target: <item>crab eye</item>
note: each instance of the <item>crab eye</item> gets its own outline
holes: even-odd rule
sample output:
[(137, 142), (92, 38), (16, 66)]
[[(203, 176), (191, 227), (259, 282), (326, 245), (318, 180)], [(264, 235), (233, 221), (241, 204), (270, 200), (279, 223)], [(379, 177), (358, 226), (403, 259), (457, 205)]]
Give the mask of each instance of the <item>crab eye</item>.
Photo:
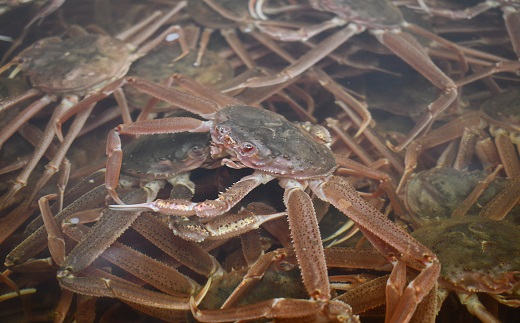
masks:
[(203, 147), (198, 145), (195, 145), (191, 147), (190, 151), (192, 156), (202, 156), (204, 152), (204, 148)]
[(224, 135), (228, 133), (228, 131), (225, 127), (219, 126), (216, 127), (216, 128), (218, 132), (220, 135)]
[(246, 142), (241, 145), (241, 152), (244, 154), (250, 155), (256, 152), (256, 146), (248, 142)]

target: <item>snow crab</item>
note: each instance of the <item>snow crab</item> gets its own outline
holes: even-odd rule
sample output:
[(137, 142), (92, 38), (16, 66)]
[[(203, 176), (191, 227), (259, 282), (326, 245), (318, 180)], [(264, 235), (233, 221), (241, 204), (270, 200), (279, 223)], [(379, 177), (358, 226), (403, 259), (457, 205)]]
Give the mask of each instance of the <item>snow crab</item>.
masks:
[[(60, 165), (68, 149), (86, 121), (95, 104), (107, 96), (102, 90), (108, 84), (126, 74), (132, 62), (143, 56), (152, 48), (162, 41), (170, 31), (167, 30), (150, 42), (141, 46), (143, 42), (174, 15), (185, 6), (186, 2), (181, 2), (165, 14), (157, 12), (139, 23), (136, 28), (125, 31), (114, 37), (104, 35), (84, 34), (64, 40), (56, 37), (42, 39), (20, 53), (9, 63), (0, 68), (0, 74), (13, 66), (17, 67), (10, 76), (22, 71), (32, 84), (32, 88), (20, 95), (0, 101), (0, 110), (4, 110), (30, 98), (39, 96), (40, 98), (25, 108), (11, 124), (0, 131), (0, 145), (4, 143), (19, 127), (44, 108), (61, 97), (61, 102), (54, 110), (46, 129), (32, 157), (15, 181), (8, 193), (3, 196), (0, 202), (0, 209), (4, 208), (7, 202), (25, 186), (32, 171), (55, 136), (62, 142), (58, 152), (46, 167), (46, 170), (33, 191), (33, 195), (60, 169)], [(66, 136), (61, 133), (61, 124), (76, 114), (76, 116)], [(131, 122), (127, 109), (121, 108), (125, 122)], [(116, 93), (119, 100), (122, 92), (117, 89), (113, 89)], [(81, 97), (89, 99), (77, 104)]]
[[(39, 254), (47, 244), (55, 262), (63, 268), (58, 273), (58, 280), (64, 289), (91, 296), (119, 298), (141, 311), (168, 320), (177, 316), (183, 316), (188, 308), (189, 296), (201, 290), (201, 286), (171, 267), (116, 241), (130, 226), (169, 255), (198, 274), (205, 276), (218, 275), (222, 271), (218, 262), (198, 246), (174, 236), (166, 223), (155, 217), (137, 212), (130, 218), (126, 212), (122, 218), (120, 212), (103, 209), (108, 190), (114, 193), (118, 184), (122, 187), (123, 200), (138, 202), (153, 200), (167, 179), (178, 191), (192, 193), (194, 186), (189, 180), (188, 171), (201, 166), (207, 159), (209, 152), (208, 134), (181, 133), (141, 137), (125, 147), (126, 157), (121, 164), (109, 163), (105, 178), (105, 171), (98, 172), (88, 177), (80, 184), (70, 190), (65, 197), (66, 207), (52, 218), (57, 207), (50, 208), (46, 196), (39, 201), (44, 225), (32, 231), (26, 240), (12, 250), (6, 258), (6, 265), (15, 271), (18, 265)], [(163, 293), (148, 290), (97, 269), (92, 264), (99, 256), (157, 288)], [(70, 243), (69, 238), (79, 243), (67, 254), (65, 243)], [(112, 174), (114, 164), (122, 167), (123, 173), (121, 180), (118, 174)], [(41, 219), (33, 221), (32, 227), (43, 224)], [(94, 221), (95, 225), (90, 228), (81, 224)], [(64, 292), (62, 298), (71, 297), (70, 292)], [(134, 187), (142, 181), (142, 188)], [(135, 297), (136, 288), (141, 296)], [(64, 239), (62, 230), (68, 238)]]
[[(462, 169), (468, 165), (471, 158), (476, 154), (482, 165), (492, 168), (502, 164), (505, 173), (510, 182), (494, 199), (483, 208), (481, 215), (495, 219), (501, 219), (516, 205), (520, 196), (517, 183), (520, 178), (520, 159), (514, 145), (518, 145), (518, 137), (519, 129), (517, 109), (520, 93), (515, 89), (504, 91), (486, 100), (481, 105), (479, 112), (471, 111), (441, 127), (435, 129), (425, 136), (413, 142), (406, 152), (405, 161), (405, 169), (398, 188), (398, 192), (404, 188), (417, 164), (420, 154), (426, 149), (460, 138), (461, 143), (458, 150), (454, 168)], [(481, 192), (485, 187), (481, 185)]]
[[(479, 301), (478, 293), (484, 293), (489, 295), (500, 303), (512, 307), (520, 307), (520, 250), (516, 242), (519, 238), (518, 225), (509, 220), (512, 215), (503, 220), (495, 220), (482, 216), (471, 216), (475, 210), (463, 207), (470, 212), (460, 217), (455, 210), (451, 217), (444, 217), (438, 208), (426, 208), (414, 213), (417, 220), (412, 226), (417, 229), (411, 234), (434, 251), (438, 256), (442, 266), (439, 282), (438, 294), (442, 303), (450, 291), (454, 291), (462, 304), (466, 306), (469, 312), (477, 317), (483, 322), (499, 322), (498, 318)], [(453, 169), (446, 169), (451, 178), (443, 178), (442, 171), (429, 172), (430, 177), (436, 177), (437, 185), (428, 188), (407, 190), (408, 200), (412, 199), (429, 204), (453, 198), (453, 193), (455, 180)], [(501, 187), (511, 184), (493, 182), (481, 196), (482, 190), (477, 187), (481, 184), (489, 185), (489, 180), (481, 180), (467, 196), (480, 195), (479, 203), (488, 203), (501, 194)], [(460, 171), (457, 178), (465, 179), (467, 183), (474, 181), (475, 173), (464, 174)], [(449, 204), (458, 204), (457, 208), (467, 203), (468, 197), (458, 196), (457, 201), (449, 201)], [(439, 191), (434, 187), (439, 185)], [(499, 218), (494, 213), (492, 217)]]
[[(455, 101), (460, 84), (451, 79), (434, 63), (420, 43), (404, 31), (405, 29), (433, 39), (443, 45), (447, 45), (447, 41), (415, 25), (405, 21), (398, 7), (386, 0), (379, 0), (359, 2), (346, 0), (326, 1), (313, 0), (309, 3), (314, 9), (336, 15), (325, 28), (341, 27), (343, 28), (323, 40), (311, 50), (280, 72), (269, 76), (250, 78), (235, 88), (262, 87), (286, 82), (295, 78), (310, 68), (353, 36), (368, 30), (388, 49), (416, 70), (441, 91), (438, 97), (428, 105), (428, 110), (423, 114), (409, 134), (397, 146), (389, 145), (394, 151), (401, 151), (415, 138), (432, 123), (436, 117)], [(490, 62), (478, 78), (498, 72), (518, 70), (519, 66), (518, 62), (499, 59), (499, 61)], [(308, 32), (301, 33), (301, 39), (305, 40), (308, 34), (312, 34), (313, 29), (323, 30), (323, 24), (303, 28)], [(467, 50), (454, 44), (449, 44), (464, 54)]]
[(505, 24), (514, 52), (520, 57), (520, 40), (517, 33), (520, 22), (520, 3), (515, 0), (507, 0), (485, 1), (480, 2), (472, 6), (463, 9), (447, 8), (442, 8), (443, 2), (441, 1), (417, 0), (418, 6), (409, 6), (432, 15), (445, 17), (456, 20), (467, 19), (471, 19), (485, 12), (494, 8), (500, 8), (502, 11)]
[(520, 249), (517, 242), (520, 237), (518, 226), (504, 221), (495, 221), (480, 217), (466, 217), (462, 219), (454, 219), (431, 223), (420, 228), (411, 234), (434, 251), (438, 256), (442, 266), (439, 282), (441, 289), (442, 299), (446, 298), (449, 291), (455, 291), (460, 301), (468, 308), (469, 312), (476, 316), (483, 322), (500, 322), (478, 299), (477, 293), (486, 293), (499, 302), (508, 306), (515, 307), (520, 307)]
[(396, 292), (388, 294), (393, 306), (388, 307), (390, 321), (402, 322), (410, 319), (417, 305), (433, 286), (440, 269), (436, 256), (402, 230), (372, 206), (365, 202), (346, 179), (332, 174), (338, 166), (334, 155), (326, 144), (327, 132), (324, 127), (308, 124), (307, 128), (291, 123), (279, 114), (245, 105), (212, 89), (206, 88), (183, 76), (175, 75), (175, 81), (194, 94), (183, 92), (134, 77), (127, 77), (125, 81), (143, 92), (151, 94), (173, 105), (199, 115), (209, 121), (185, 117), (142, 121), (118, 126), (114, 134), (147, 134), (189, 132), (209, 132), (211, 136), (211, 154), (213, 158), (220, 159), (222, 164), (232, 168), (252, 168), (254, 172), (233, 185), (216, 199), (198, 203), (182, 200), (156, 200), (152, 202), (127, 205), (112, 205), (111, 209), (121, 211), (153, 211), (171, 215), (190, 216), (195, 215), (201, 218), (210, 219), (228, 211), (255, 188), (274, 179), (278, 179), (281, 186), (285, 189), (284, 198), (294, 245), (305, 286), (313, 301), (329, 303), (331, 296), (323, 248), (313, 204), (305, 189), (309, 188), (320, 198), (330, 203), (350, 217), (365, 235), (382, 253), (396, 264), (395, 275), (404, 275), (406, 267), (403, 263), (409, 260), (420, 264), (422, 271), (404, 290), (400, 280), (390, 282)]

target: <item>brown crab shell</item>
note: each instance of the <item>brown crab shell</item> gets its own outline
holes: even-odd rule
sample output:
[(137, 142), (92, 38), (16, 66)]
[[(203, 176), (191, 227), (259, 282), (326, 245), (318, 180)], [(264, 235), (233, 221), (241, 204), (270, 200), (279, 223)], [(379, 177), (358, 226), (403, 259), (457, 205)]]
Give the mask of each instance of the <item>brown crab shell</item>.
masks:
[(437, 255), (441, 264), (441, 276), (444, 284), (448, 284), (448, 288), (465, 292), (482, 292), (494, 294), (500, 294), (517, 288), (520, 282), (520, 227), (505, 221), (495, 221), (480, 217), (467, 217), (462, 219), (454, 219), (433, 223), (416, 230), (412, 235)]
[[(270, 111), (247, 106), (232, 106), (222, 109), (217, 113), (212, 131), (212, 138), (215, 144), (225, 148), (231, 157), (247, 167), (264, 171), (280, 177), (285, 177), (304, 180), (328, 175), (334, 171), (337, 166), (335, 159), (329, 147), (315, 140), (310, 133), (293, 124), (277, 113)], [(245, 143), (254, 145), (256, 152), (253, 154), (244, 153), (243, 148)]]
[(29, 78), (33, 86), (47, 93), (75, 95), (85, 95), (90, 91), (126, 74), (130, 65), (132, 47), (124, 42), (109, 36), (99, 35), (86, 35), (64, 40), (56, 37), (45, 38), (37, 42), (20, 54), (22, 69)]

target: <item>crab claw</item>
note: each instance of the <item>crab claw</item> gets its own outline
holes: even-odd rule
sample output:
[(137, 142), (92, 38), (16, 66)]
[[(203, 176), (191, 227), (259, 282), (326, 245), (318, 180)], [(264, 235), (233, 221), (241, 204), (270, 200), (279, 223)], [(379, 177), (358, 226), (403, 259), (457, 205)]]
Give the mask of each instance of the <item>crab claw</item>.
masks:
[(177, 199), (163, 200), (159, 199), (152, 202), (143, 203), (139, 204), (117, 205), (110, 205), (109, 208), (114, 210), (129, 211), (148, 211), (157, 212), (168, 215), (188, 216), (196, 214), (194, 207), (198, 204), (192, 202), (188, 200)]

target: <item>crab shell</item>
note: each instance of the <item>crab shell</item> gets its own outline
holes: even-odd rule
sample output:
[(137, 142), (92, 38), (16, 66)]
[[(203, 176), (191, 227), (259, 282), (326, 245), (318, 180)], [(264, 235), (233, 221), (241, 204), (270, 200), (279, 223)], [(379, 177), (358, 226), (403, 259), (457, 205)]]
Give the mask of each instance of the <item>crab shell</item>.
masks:
[(217, 146), (223, 147), (232, 156), (232, 160), (246, 167), (261, 170), (278, 176), (299, 179), (307, 179), (324, 176), (332, 173), (337, 166), (335, 159), (330, 149), (325, 145), (315, 140), (310, 133), (293, 124), (278, 114), (270, 111), (246, 106), (233, 106), (220, 110), (216, 115), (214, 125), (211, 131), (212, 139)]
[(360, 25), (369, 26), (372, 28), (379, 28), (398, 27), (404, 22), (403, 17), (399, 9), (389, 1), (385, 0), (366, 0), (362, 1), (354, 0), (311, 0), (310, 3), (312, 7), (318, 10), (330, 12), (347, 21), (358, 23)]
[(47, 93), (84, 95), (91, 89), (105, 84), (111, 80), (124, 75), (128, 70), (132, 50), (131, 46), (110, 36), (96, 35), (86, 35), (64, 40), (54, 37), (47, 38), (40, 40), (20, 54), (22, 62), (22, 69), (27, 73), (33, 86)]
[(518, 289), (520, 285), (520, 234), (520, 227), (504, 221), (495, 221), (480, 217), (467, 217), (463, 219), (436, 222), (416, 230), (412, 235), (429, 248), (437, 255), (441, 263), (441, 277), (449, 289), (466, 292), (483, 292), (493, 294), (498, 294)]
[(206, 161), (209, 155), (209, 135), (206, 133), (178, 133), (174, 134), (166, 134), (142, 136), (128, 145), (124, 149), (124, 158), (122, 166), (122, 172), (126, 174), (149, 180), (160, 179), (167, 179), (184, 171), (198, 168)]

